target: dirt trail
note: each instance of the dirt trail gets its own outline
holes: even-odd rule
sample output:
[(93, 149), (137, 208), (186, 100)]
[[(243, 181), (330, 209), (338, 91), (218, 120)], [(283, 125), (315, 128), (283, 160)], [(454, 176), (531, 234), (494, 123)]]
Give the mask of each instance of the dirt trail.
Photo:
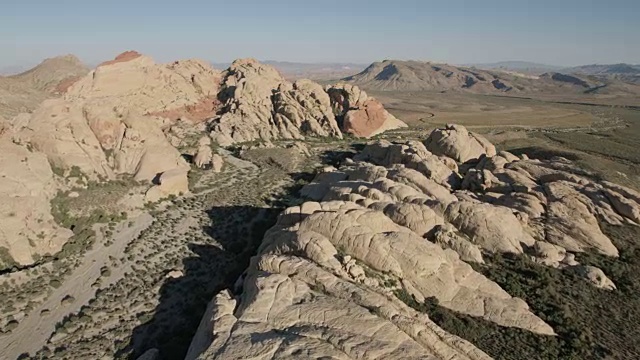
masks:
[[(54, 290), (52, 294), (41, 304), (30, 312), (29, 316), (22, 320), (17, 328), (12, 332), (0, 338), (1, 359), (15, 359), (23, 353), (34, 353), (42, 348), (55, 329), (56, 323), (61, 322), (66, 315), (79, 311), (81, 307), (94, 297), (96, 289), (91, 286), (100, 276), (101, 267), (109, 265), (109, 256), (117, 257), (122, 254), (127, 244), (134, 239), (153, 222), (153, 217), (147, 213), (143, 214), (133, 219), (122, 221), (116, 227), (113, 237), (113, 245), (106, 247), (101, 231), (96, 231), (96, 242), (92, 250), (87, 251), (83, 257), (82, 262), (65, 280), (62, 286)], [(124, 276), (124, 267), (113, 268), (109, 280), (111, 284)], [(70, 295), (76, 300), (69, 304), (61, 305), (62, 299)], [(50, 311), (44, 315), (40, 314), (45, 309)], [(105, 283), (100, 286), (104, 287), (109, 284)]]

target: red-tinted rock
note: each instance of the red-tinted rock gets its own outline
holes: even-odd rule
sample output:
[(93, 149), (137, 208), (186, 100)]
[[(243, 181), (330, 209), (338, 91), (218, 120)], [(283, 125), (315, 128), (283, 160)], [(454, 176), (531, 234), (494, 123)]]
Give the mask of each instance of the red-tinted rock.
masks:
[(130, 61), (139, 57), (143, 55), (135, 51), (127, 51), (122, 53), (115, 57), (115, 59), (101, 63), (101, 64), (97, 66), (105, 66), (114, 64), (124, 62)]
[(382, 105), (379, 101), (372, 99), (368, 99), (358, 109), (348, 111), (344, 118), (343, 127), (343, 131), (359, 137), (370, 137), (381, 127), (387, 119), (387, 113)]

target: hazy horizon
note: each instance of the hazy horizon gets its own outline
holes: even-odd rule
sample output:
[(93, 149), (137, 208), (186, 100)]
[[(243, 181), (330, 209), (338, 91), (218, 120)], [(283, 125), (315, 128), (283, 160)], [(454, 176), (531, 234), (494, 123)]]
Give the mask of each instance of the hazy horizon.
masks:
[(116, 0), (107, 3), (72, 0), (59, 4), (37, 0), (13, 1), (0, 12), (0, 68), (35, 65), (44, 59), (70, 53), (91, 65), (110, 59), (122, 51), (134, 49), (161, 62), (194, 57), (217, 63), (224, 63), (243, 57), (302, 63), (343, 63), (366, 64), (385, 59), (420, 60), (458, 64), (474, 64), (507, 61), (523, 61), (565, 67), (589, 64), (640, 63), (640, 24), (634, 17), (640, 10), (640, 4), (632, 1), (616, 1), (605, 3), (593, 1), (539, 1), (535, 3), (495, 0), (481, 3), (461, 0), (444, 3), (425, 1), (395, 1), (393, 7), (357, 0), (344, 3), (336, 1), (306, 2), (287, 0), (277, 2), (237, 1), (231, 6), (216, 1), (206, 2), (187, 0), (172, 5), (144, 0), (135, 3)]

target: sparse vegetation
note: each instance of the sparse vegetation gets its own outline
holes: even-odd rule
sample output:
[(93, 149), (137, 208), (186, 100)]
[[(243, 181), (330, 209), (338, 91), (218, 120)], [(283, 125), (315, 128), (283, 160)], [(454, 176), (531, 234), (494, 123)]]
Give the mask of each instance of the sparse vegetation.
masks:
[(603, 228), (620, 250), (620, 258), (616, 259), (594, 254), (580, 254), (579, 262), (601, 267), (617, 284), (618, 290), (611, 292), (590, 286), (573, 273), (539, 265), (522, 256), (498, 255), (486, 258), (488, 264), (484, 266), (476, 265), (477, 269), (496, 282), (512, 295), (524, 299), (535, 313), (554, 328), (558, 336), (544, 336), (518, 329), (501, 327), (490, 322), (455, 312), (439, 306), (436, 299), (431, 299), (421, 304), (403, 290), (396, 290), (396, 296), (415, 309), (425, 312), (440, 326), (447, 331), (470, 341), (493, 357), (500, 359), (520, 359), (525, 358), (548, 359), (591, 359), (612, 358), (629, 359), (640, 357), (640, 347), (636, 341), (640, 336), (640, 331), (635, 324), (640, 323), (640, 301), (636, 295), (640, 289), (640, 246), (636, 241), (640, 234), (640, 228), (631, 225), (617, 226), (602, 224)]
[(61, 302), (61, 305), (66, 306), (64, 305), (68, 305), (74, 302), (75, 300), (74, 296), (68, 295), (64, 297)]

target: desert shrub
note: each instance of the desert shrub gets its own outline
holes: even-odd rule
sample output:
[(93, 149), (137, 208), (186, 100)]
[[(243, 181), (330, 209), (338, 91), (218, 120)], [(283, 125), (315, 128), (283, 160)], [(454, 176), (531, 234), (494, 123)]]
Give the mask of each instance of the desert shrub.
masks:
[(102, 277), (107, 277), (111, 276), (111, 272), (109, 268), (105, 266), (101, 268), (100, 273)]
[(70, 295), (66, 295), (61, 301), (61, 305), (67, 305), (72, 303), (76, 300), (75, 299), (74, 297)]
[(10, 332), (14, 330), (19, 326), (19, 322), (18, 321), (14, 319), (15, 320), (10, 320), (5, 326), (5, 331)]
[(10, 254), (7, 248), (3, 247), (0, 247), (0, 270), (9, 269), (15, 267), (17, 267), (17, 263)]

